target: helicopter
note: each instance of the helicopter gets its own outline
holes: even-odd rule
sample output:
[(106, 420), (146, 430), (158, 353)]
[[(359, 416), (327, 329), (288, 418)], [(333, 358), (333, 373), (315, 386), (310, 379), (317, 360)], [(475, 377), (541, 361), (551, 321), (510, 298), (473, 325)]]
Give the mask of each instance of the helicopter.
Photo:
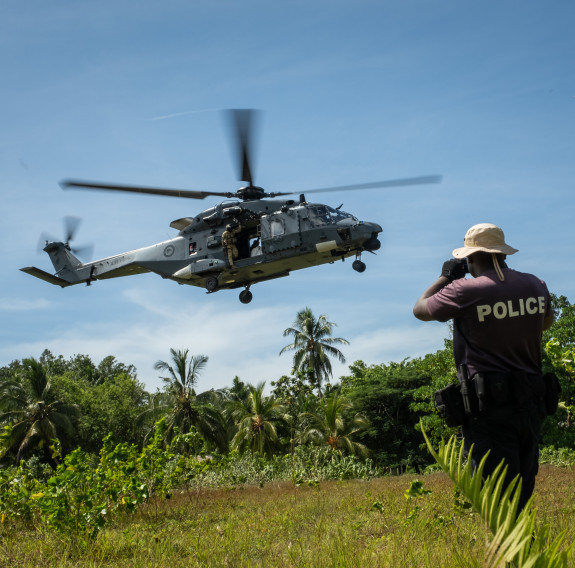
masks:
[(253, 125), (256, 111), (252, 109), (231, 109), (226, 112), (238, 155), (238, 178), (248, 184), (233, 192), (194, 191), (71, 180), (60, 181), (62, 189), (82, 189), (139, 193), (201, 200), (209, 196), (224, 197), (224, 201), (191, 217), (184, 217), (171, 222), (169, 226), (178, 231), (177, 236), (165, 241), (91, 262), (82, 263), (71, 245), (77, 223), (69, 219), (65, 240), (59, 241), (46, 239), (43, 248), (50, 258), (56, 272), (52, 274), (33, 266), (20, 269), (26, 273), (62, 288), (82, 283), (89, 285), (96, 281), (151, 272), (181, 284), (200, 287), (212, 294), (219, 290), (242, 288), (238, 299), (245, 305), (253, 299), (251, 288), (252, 284), (287, 276), (294, 271), (353, 257), (352, 268), (361, 274), (367, 267), (362, 258), (362, 252), (374, 253), (382, 246), (378, 237), (383, 228), (375, 222), (364, 222), (336, 207), (307, 201), (306, 194), (436, 183), (441, 183), (441, 176), (433, 175), (308, 190), (296, 199), (282, 198), (299, 192), (268, 192), (254, 184), (251, 155)]

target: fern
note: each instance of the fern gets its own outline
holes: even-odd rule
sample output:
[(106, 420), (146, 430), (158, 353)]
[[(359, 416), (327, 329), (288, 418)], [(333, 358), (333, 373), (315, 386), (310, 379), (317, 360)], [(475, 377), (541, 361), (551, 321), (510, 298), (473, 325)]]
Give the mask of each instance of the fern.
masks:
[(483, 472), (487, 456), (483, 458), (476, 470), (472, 473), (470, 461), (464, 459), (463, 446), (452, 436), (446, 444), (443, 440), (437, 452), (433, 448), (422, 426), (422, 430), (428, 449), (434, 458), (485, 522), (493, 536), (487, 548), (484, 568), (499, 568), (507, 565), (524, 568), (554, 568), (565, 567), (573, 549), (573, 544), (561, 551), (565, 531), (551, 541), (549, 525), (536, 528), (535, 523), (536, 510), (532, 510), (532, 499), (530, 499), (523, 510), (517, 515), (517, 511), (521, 489), (521, 480), (518, 476), (503, 490), (507, 468), (503, 461), (484, 481)]

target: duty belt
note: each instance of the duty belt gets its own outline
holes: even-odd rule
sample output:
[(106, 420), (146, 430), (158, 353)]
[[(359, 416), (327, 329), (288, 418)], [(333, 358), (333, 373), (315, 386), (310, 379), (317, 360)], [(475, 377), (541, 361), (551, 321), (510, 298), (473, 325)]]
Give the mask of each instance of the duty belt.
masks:
[(545, 385), (541, 374), (530, 374), (523, 372), (477, 372), (470, 378), (464, 366), (462, 372), (461, 390), (466, 413), (473, 416), (498, 407), (513, 407), (519, 409), (533, 406), (533, 404), (542, 404), (545, 397)]

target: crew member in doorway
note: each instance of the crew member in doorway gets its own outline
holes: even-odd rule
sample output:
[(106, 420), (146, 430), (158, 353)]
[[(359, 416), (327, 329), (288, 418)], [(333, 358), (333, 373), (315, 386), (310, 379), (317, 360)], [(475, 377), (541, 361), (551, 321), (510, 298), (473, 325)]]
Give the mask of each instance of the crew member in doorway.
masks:
[(224, 253), (228, 252), (227, 253), (228, 260), (231, 268), (235, 266), (234, 261), (238, 256), (238, 250), (236, 244), (236, 236), (241, 230), (241, 225), (239, 224), (236, 225), (228, 224), (225, 230), (222, 235), (222, 245)]

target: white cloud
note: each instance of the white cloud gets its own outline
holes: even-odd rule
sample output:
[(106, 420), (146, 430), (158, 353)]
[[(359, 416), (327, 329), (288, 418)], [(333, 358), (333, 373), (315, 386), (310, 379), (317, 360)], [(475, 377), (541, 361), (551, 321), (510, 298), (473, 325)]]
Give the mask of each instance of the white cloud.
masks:
[(34, 310), (45, 309), (49, 307), (50, 303), (44, 299), (39, 298), (37, 299), (28, 300), (22, 299), (4, 299), (0, 300), (0, 311), (8, 311), (12, 312), (23, 311), (30, 311)]
[[(80, 353), (89, 355), (95, 363), (112, 354), (121, 362), (135, 365), (140, 379), (151, 392), (162, 384), (153, 368), (155, 361), (169, 359), (170, 348), (189, 349), (191, 355), (203, 354), (209, 356), (209, 362), (199, 379), (198, 390), (230, 386), (235, 375), (252, 384), (265, 380), (269, 387), (271, 381), (291, 372), (292, 354), (279, 355), (280, 350), (291, 340), (283, 336), (283, 330), (291, 325), (300, 306), (288, 304), (262, 308), (248, 307), (226, 301), (201, 305), (194, 310), (181, 307), (181, 296), (159, 298), (152, 291), (132, 288), (124, 292), (125, 298), (142, 309), (139, 316), (126, 322), (121, 319), (113, 321), (88, 321), (79, 319), (64, 332), (60, 329), (51, 336), (10, 347), (9, 357), (0, 347), (0, 354), (5, 360), (39, 355), (45, 348), (67, 357)], [(393, 321), (380, 326), (373, 326), (373, 320), (367, 329), (355, 322), (358, 306), (349, 304), (338, 307), (337, 312), (327, 313), (329, 319), (339, 324), (332, 335), (344, 337), (350, 341), (350, 346), (340, 346), (348, 363), (332, 362), (334, 379), (349, 373), (348, 364), (360, 359), (367, 364), (386, 363), (435, 351), (443, 346), (442, 340), (447, 334), (447, 326), (439, 324), (420, 324), (414, 320), (413, 325), (394, 326)], [(326, 311), (312, 307), (317, 316)]]

